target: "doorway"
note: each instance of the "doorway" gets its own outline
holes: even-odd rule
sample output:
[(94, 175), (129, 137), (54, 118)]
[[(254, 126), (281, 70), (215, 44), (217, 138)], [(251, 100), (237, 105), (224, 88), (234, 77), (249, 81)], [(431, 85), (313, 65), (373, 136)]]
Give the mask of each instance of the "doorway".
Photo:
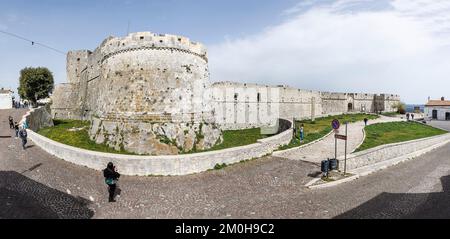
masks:
[(450, 112), (446, 112), (445, 116), (445, 120), (448, 121), (450, 121)]
[(353, 104), (352, 103), (348, 103), (348, 112), (352, 112), (353, 110)]
[(432, 113), (432, 119), (436, 119), (436, 121), (438, 117), (437, 116), (438, 114), (437, 110), (433, 110)]

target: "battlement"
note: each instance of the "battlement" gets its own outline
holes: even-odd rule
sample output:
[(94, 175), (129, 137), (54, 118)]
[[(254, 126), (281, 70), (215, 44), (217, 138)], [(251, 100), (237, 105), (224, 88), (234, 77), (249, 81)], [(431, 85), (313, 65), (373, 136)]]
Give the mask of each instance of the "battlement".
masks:
[(191, 41), (189, 38), (182, 36), (166, 34), (157, 34), (149, 32), (139, 32), (135, 33), (132, 33), (125, 37), (108, 37), (96, 51), (100, 51), (104, 59), (108, 58), (110, 56), (123, 52), (138, 50), (164, 50), (179, 51), (196, 55), (207, 61), (207, 50), (205, 46), (200, 43)]

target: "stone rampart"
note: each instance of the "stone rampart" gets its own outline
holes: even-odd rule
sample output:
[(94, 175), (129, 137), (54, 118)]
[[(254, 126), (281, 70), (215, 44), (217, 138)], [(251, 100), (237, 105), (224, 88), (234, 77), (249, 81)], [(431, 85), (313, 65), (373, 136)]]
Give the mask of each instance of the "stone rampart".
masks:
[(254, 84), (250, 84), (231, 82), (217, 82), (212, 85), (212, 90), (215, 120), (221, 129), (237, 129), (259, 127), (267, 127), (275, 125), (278, 118), (293, 119), (300, 120), (347, 113), (356, 113), (361, 112), (368, 113), (372, 113), (380, 111), (388, 112), (396, 110), (391, 106), (399, 101), (399, 96), (393, 95), (379, 95), (364, 93), (347, 93), (325, 92), (298, 89), (286, 86), (273, 86)]

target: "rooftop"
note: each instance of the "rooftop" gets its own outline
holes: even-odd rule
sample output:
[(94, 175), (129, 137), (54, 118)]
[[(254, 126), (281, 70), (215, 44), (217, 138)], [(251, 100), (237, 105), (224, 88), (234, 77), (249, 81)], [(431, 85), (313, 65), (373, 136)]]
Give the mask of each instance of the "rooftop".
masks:
[(441, 98), (441, 100), (429, 100), (427, 104), (424, 106), (450, 106), (450, 101), (448, 100), (443, 99), (445, 98)]
[(14, 92), (8, 89), (1, 88), (0, 90), (0, 94), (5, 94), (14, 93)]

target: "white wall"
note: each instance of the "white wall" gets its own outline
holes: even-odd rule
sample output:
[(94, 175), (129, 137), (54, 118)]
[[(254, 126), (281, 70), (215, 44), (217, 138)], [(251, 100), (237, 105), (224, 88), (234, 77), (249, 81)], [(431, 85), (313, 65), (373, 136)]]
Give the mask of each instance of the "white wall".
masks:
[(12, 94), (0, 94), (0, 109), (11, 109), (12, 107)]
[(446, 117), (446, 113), (450, 113), (450, 106), (438, 106), (434, 107), (425, 107), (424, 114), (425, 112), (425, 117), (432, 119), (432, 114), (433, 110), (437, 110), (438, 112), (438, 120), (446, 120), (445, 115)]

